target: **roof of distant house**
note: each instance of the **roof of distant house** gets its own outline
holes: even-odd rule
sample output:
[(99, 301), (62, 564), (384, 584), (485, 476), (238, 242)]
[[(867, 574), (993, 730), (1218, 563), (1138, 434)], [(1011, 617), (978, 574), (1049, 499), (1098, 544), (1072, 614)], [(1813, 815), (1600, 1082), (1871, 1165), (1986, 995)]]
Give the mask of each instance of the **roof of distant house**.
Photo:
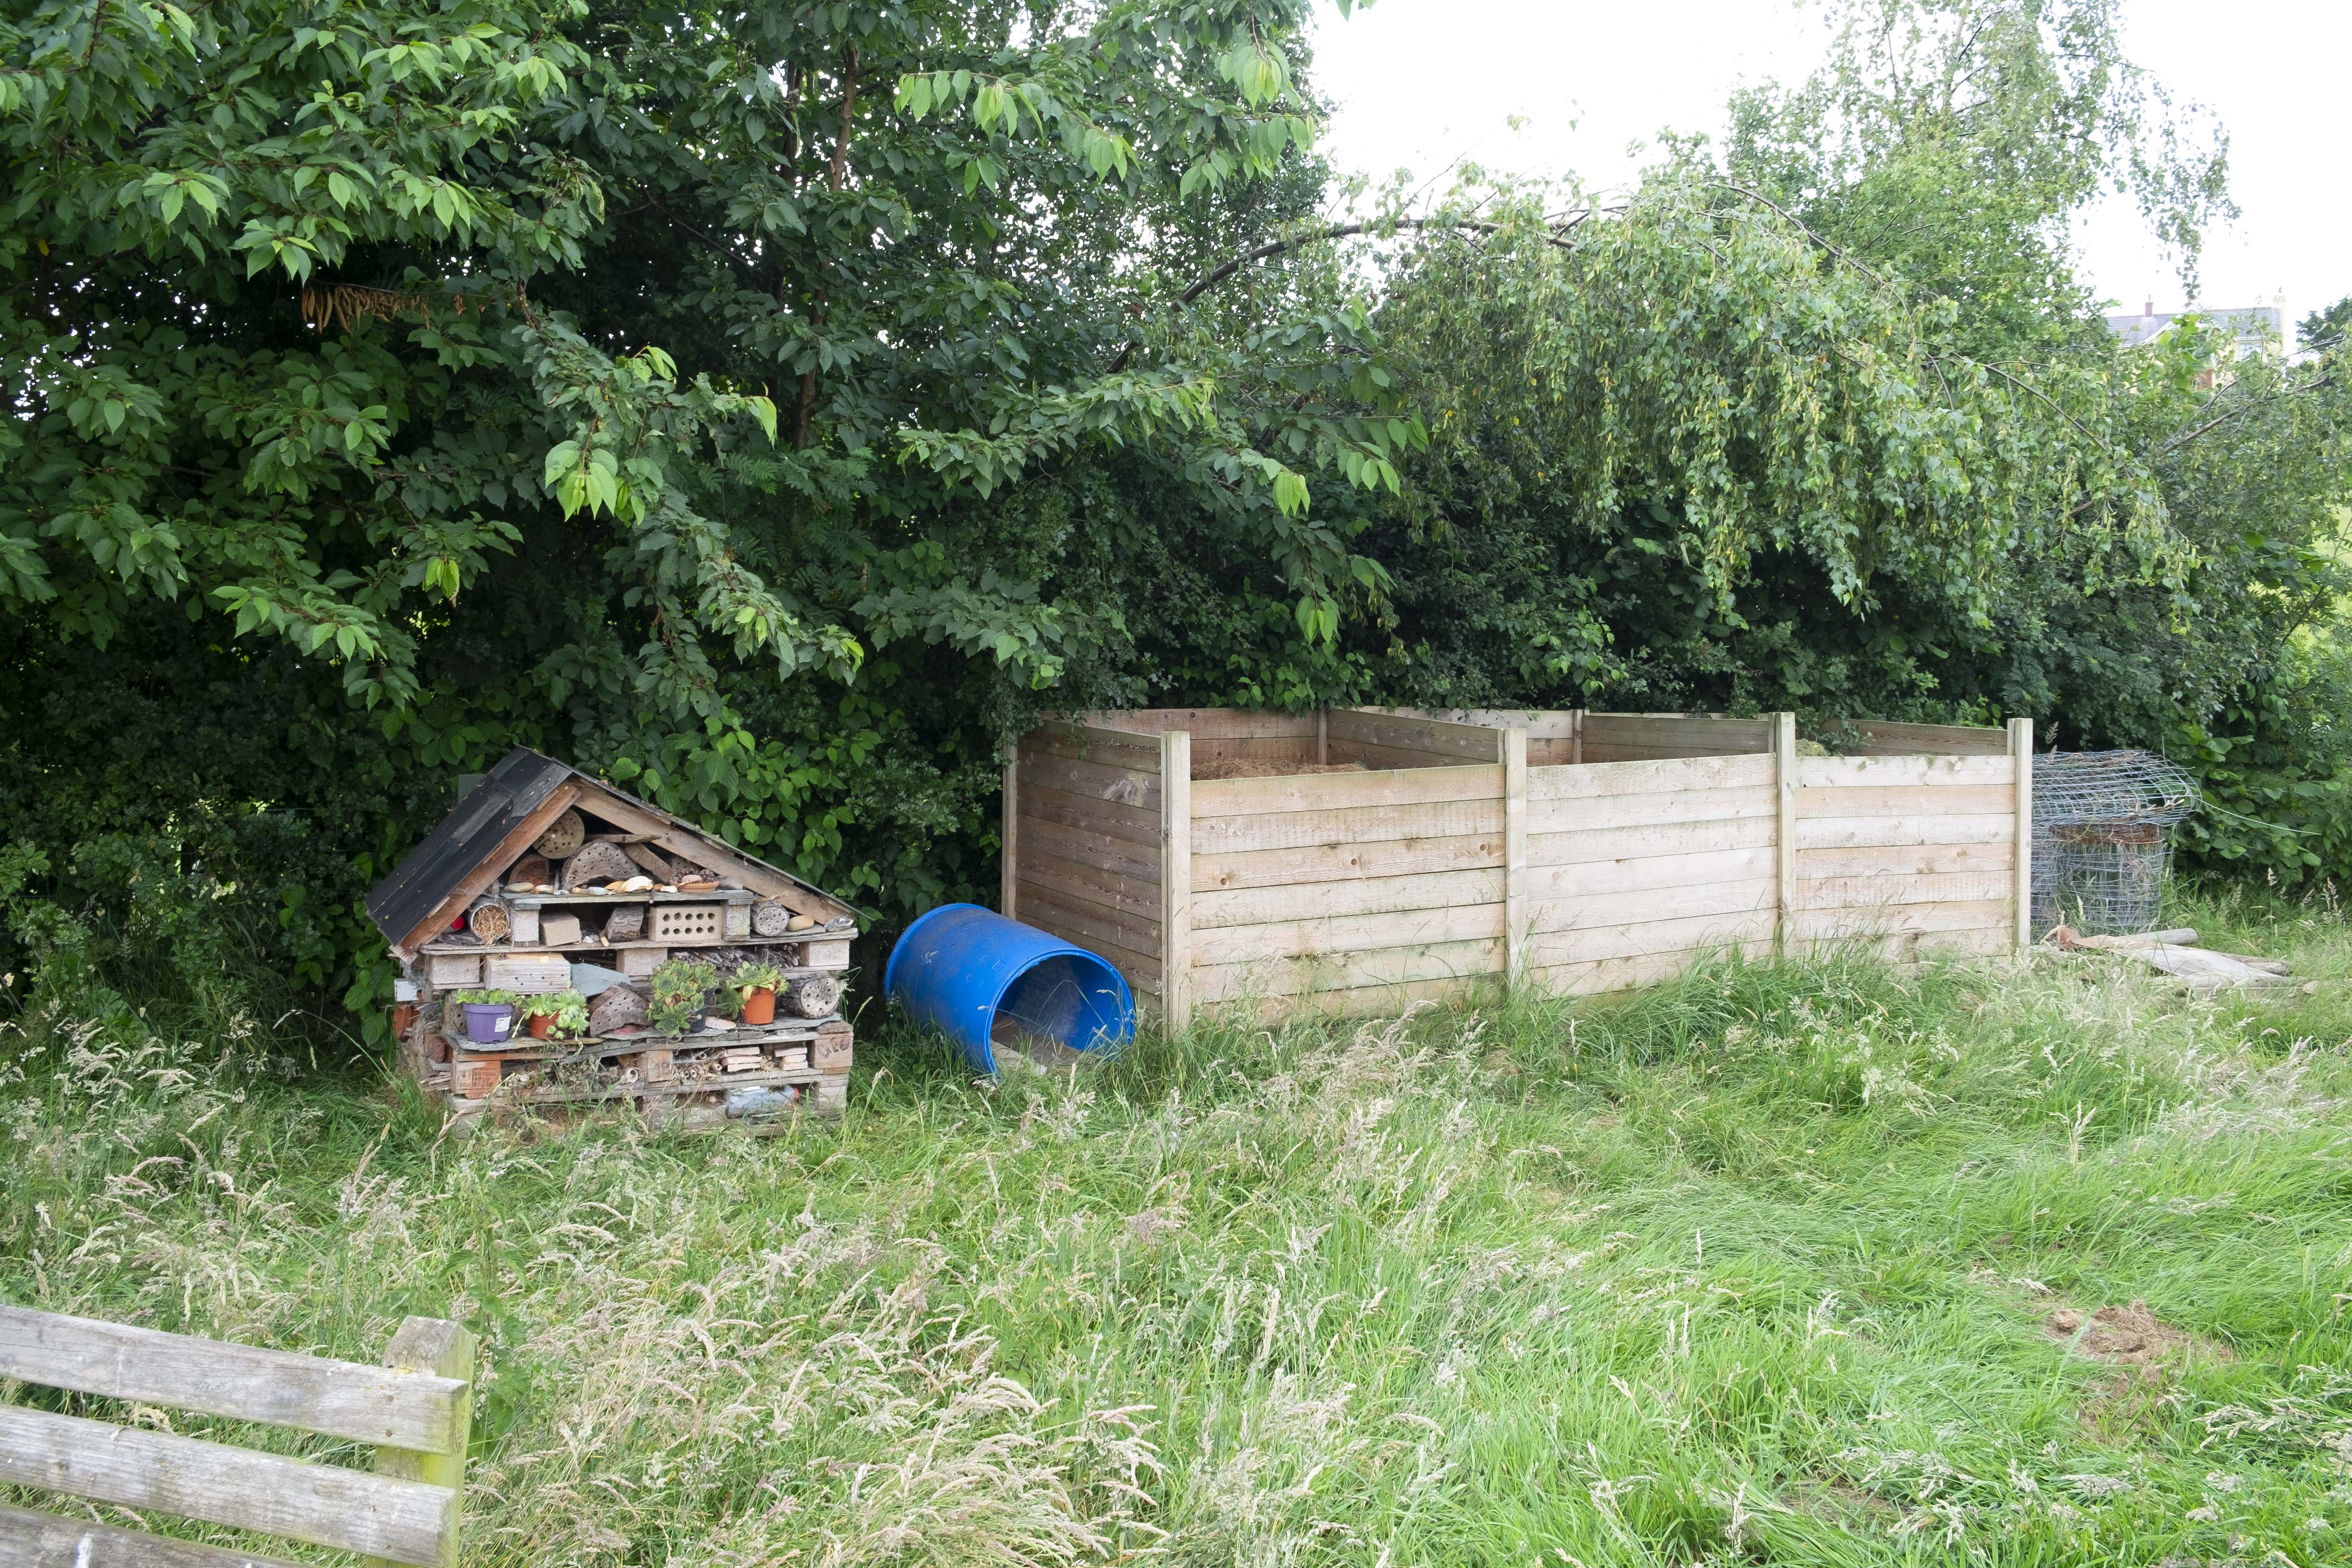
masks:
[(2137, 347), (2159, 338), (2177, 322), (2192, 314), (2231, 335), (2240, 356), (2277, 349), (2284, 342), (2284, 310), (2282, 305), (2260, 305), (2238, 308), (2198, 308), (2176, 314), (2155, 312), (2151, 300), (2141, 313), (2105, 316), (2105, 326), (2127, 347)]

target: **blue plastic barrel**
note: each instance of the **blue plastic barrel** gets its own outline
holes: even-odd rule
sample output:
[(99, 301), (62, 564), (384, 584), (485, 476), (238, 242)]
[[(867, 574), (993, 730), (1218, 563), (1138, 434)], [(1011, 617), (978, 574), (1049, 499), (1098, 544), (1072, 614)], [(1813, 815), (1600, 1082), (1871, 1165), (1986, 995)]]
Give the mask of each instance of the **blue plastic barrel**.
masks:
[(884, 986), (888, 998), (915, 1016), (936, 1026), (957, 1042), (967, 1060), (982, 1072), (996, 1072), (991, 1041), (1007, 1030), (1055, 1042), (1073, 1050), (1112, 1053), (1125, 1046), (1133, 1036), (1137, 1012), (1130, 989), (1118, 971), (1098, 956), (1048, 933), (972, 904), (949, 904), (921, 915), (900, 937), (885, 969)]

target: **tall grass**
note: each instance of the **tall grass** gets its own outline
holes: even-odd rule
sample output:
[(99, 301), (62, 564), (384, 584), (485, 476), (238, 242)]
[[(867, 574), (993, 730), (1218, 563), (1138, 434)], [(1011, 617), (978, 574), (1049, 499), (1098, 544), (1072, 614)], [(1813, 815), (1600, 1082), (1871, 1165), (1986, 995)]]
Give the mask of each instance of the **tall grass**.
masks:
[[(460, 1316), (484, 1337), (469, 1563), (1071, 1563), (1146, 1554), (1177, 1563), (2121, 1563), (2352, 1560), (2352, 1178), (2344, 989), (2352, 943), (2335, 911), (2242, 900), (2194, 911), (2325, 982), (2318, 996), (2200, 1003), (2105, 960), (1895, 972), (1857, 961), (1708, 967), (1686, 981), (1613, 1004), (1519, 1000), (1360, 1026), (1205, 1026), (1092, 1073), (972, 1081), (933, 1040), (873, 1033), (844, 1120), (768, 1138), (649, 1135), (625, 1120), (505, 1123), (459, 1142), (395, 1081), (316, 1071), (253, 1026), (221, 1036), (119, 1013), (100, 1025), (56, 1002), (16, 1020), (0, 1110), (0, 1294), (17, 1302), (372, 1360), (404, 1312)], [(2195, 1352), (2142, 1367), (2104, 1364), (2045, 1331), (2051, 1311), (2133, 1301), (2196, 1338)]]

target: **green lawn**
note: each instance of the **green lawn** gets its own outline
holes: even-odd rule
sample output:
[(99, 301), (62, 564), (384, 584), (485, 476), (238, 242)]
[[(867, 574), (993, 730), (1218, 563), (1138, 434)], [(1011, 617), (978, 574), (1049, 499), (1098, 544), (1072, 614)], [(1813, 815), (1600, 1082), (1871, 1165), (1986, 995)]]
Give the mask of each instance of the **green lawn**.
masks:
[[(847, 1118), (770, 1138), (645, 1135), (625, 1121), (495, 1127), (462, 1142), (394, 1086), (277, 1058), (262, 1026), (205, 1038), (28, 1015), (0, 1046), (0, 1298), (253, 1342), (373, 1360), (404, 1312), (461, 1316), (484, 1338), (468, 1563), (1087, 1563), (1143, 1556), (1177, 1563), (2160, 1563), (2352, 1562), (2352, 934), (2329, 909), (2252, 900), (2185, 911), (2232, 946), (2290, 958), (2321, 990), (2263, 1005), (2193, 1002), (2105, 960), (1906, 972), (1852, 963), (1718, 968), (1630, 1002), (1497, 1005), (1358, 1026), (1196, 1032), (1093, 1074), (973, 1082), (932, 1042), (880, 1032), (862, 1052)], [(2141, 1365), (2071, 1353), (2051, 1316), (2136, 1301), (2186, 1340)]]

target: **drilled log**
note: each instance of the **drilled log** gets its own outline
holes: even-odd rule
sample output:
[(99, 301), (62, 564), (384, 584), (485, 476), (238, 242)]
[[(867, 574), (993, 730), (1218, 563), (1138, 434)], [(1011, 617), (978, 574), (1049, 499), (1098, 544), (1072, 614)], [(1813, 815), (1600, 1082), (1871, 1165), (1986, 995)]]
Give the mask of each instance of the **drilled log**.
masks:
[(534, 844), (537, 853), (551, 861), (564, 860), (579, 850), (586, 837), (585, 823), (578, 812), (567, 810), (554, 821)]
[(771, 900), (759, 901), (753, 908), (751, 918), (752, 930), (758, 935), (769, 937), (784, 935), (790, 923), (791, 912), (782, 902)]
[(569, 891), (593, 883), (625, 880), (638, 874), (636, 866), (618, 847), (606, 841), (598, 840), (585, 843), (564, 863), (562, 886)]
[(792, 1014), (805, 1018), (822, 1018), (830, 1016), (838, 1009), (842, 988), (837, 978), (828, 973), (795, 978), (790, 983), (788, 1003)]
[(635, 942), (642, 938), (646, 923), (646, 907), (641, 904), (626, 904), (615, 908), (607, 915), (604, 929), (604, 939), (608, 943)]
[(503, 902), (494, 897), (486, 897), (477, 900), (468, 910), (467, 921), (468, 930), (486, 944), (503, 942), (509, 936), (511, 927), (509, 911)]
[(526, 854), (515, 862), (506, 874), (506, 882), (511, 889), (518, 885), (533, 889), (553, 882), (553, 870), (547, 858), (539, 853)]
[(646, 1022), (647, 1011), (645, 996), (630, 986), (611, 985), (593, 998), (589, 1010), (591, 1033), (599, 1036), (608, 1036), (633, 1026), (642, 1026)]

